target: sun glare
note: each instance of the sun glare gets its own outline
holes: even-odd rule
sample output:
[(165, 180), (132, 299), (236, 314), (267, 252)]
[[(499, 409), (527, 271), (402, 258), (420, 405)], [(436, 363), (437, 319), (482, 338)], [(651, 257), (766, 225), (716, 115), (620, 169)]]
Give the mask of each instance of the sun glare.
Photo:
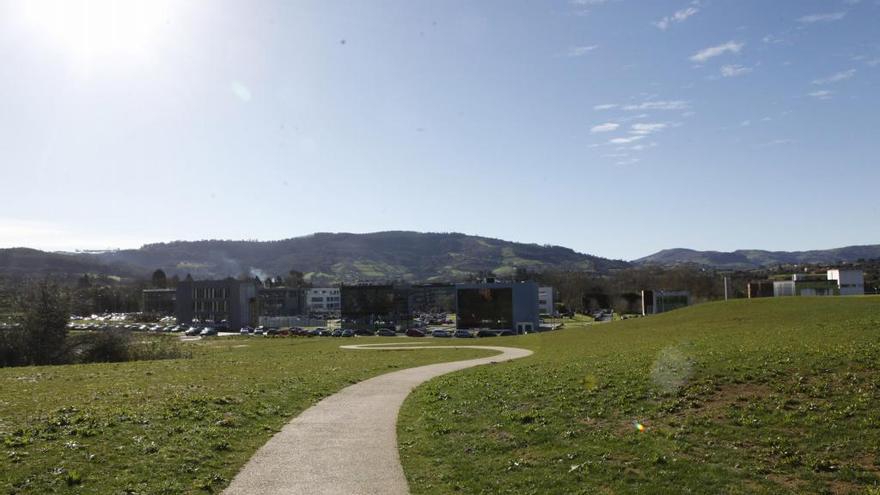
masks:
[(21, 3), (24, 22), (47, 43), (64, 52), (78, 68), (89, 71), (104, 63), (146, 63), (154, 61), (170, 21), (170, 2), (162, 0), (30, 0)]

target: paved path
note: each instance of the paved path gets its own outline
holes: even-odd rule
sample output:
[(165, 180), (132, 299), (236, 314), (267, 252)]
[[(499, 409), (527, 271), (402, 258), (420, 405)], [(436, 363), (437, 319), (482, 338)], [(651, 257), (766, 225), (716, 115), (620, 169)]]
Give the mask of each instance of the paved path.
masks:
[[(396, 432), (397, 414), (404, 400), (413, 388), (434, 377), (470, 367), (531, 356), (532, 351), (511, 347), (456, 345), (442, 347), (495, 350), (501, 354), (490, 357), (415, 367), (378, 376), (350, 386), (316, 404), (291, 421), (256, 452), (223, 493), (227, 495), (250, 494), (340, 494), (351, 495), (372, 494), (391, 495), (408, 493), (408, 486), (399, 459)], [(438, 346), (379, 344), (341, 346), (347, 349), (424, 349)]]

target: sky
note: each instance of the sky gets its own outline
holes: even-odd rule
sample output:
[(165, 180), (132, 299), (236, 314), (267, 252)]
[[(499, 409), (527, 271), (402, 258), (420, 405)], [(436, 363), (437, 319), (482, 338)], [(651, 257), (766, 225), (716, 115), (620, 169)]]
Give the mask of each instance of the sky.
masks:
[(151, 242), (206, 239), (280, 239), (320, 232), (371, 232), (389, 230), (468, 233), (522, 242), (560, 245), (608, 258), (633, 259), (667, 248), (800, 250), (880, 243), (878, 136), (880, 127), (880, 0), (748, 0), (334, 1), (0, 0), (0, 229), (0, 247), (25, 246), (48, 250), (128, 248)]

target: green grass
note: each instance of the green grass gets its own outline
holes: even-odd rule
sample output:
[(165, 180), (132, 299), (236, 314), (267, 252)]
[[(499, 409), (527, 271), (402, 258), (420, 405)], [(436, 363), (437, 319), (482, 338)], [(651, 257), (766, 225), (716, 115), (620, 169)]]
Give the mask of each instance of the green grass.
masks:
[(435, 379), (416, 390), (405, 402), (398, 426), (400, 454), (414, 494), (459, 493), (566, 493), (880, 493), (880, 310), (880, 297), (748, 299), (707, 304), (652, 317), (595, 325), (566, 322), (565, 331), (498, 340), (537, 351), (532, 357), (504, 364), (474, 368)]
[(192, 345), (192, 359), (105, 364), (11, 368), (0, 370), (0, 494), (92, 493), (109, 494), (167, 494), (219, 492), (256, 450), (287, 421), (322, 398), (350, 384), (386, 372), (422, 364), (470, 358), (491, 354), (483, 351), (457, 350), (378, 352), (339, 350), (340, 339), (262, 338), (216, 339)]

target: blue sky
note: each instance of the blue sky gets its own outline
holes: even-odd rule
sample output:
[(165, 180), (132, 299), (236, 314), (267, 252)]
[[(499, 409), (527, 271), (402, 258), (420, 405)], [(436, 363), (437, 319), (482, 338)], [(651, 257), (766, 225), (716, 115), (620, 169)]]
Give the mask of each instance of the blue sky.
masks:
[(519, 241), (561, 245), (607, 257), (632, 259), (669, 247), (726, 250), (752, 248), (796, 250), (880, 242), (877, 143), (880, 132), (880, 0), (525, 1), (320, 1), (276, 2), (64, 0), (0, 1), (0, 165), (5, 186), (0, 202), (0, 246), (28, 246), (46, 249), (135, 247), (147, 242), (201, 238), (278, 239), (323, 231), (369, 232), (384, 230), (455, 231)]

